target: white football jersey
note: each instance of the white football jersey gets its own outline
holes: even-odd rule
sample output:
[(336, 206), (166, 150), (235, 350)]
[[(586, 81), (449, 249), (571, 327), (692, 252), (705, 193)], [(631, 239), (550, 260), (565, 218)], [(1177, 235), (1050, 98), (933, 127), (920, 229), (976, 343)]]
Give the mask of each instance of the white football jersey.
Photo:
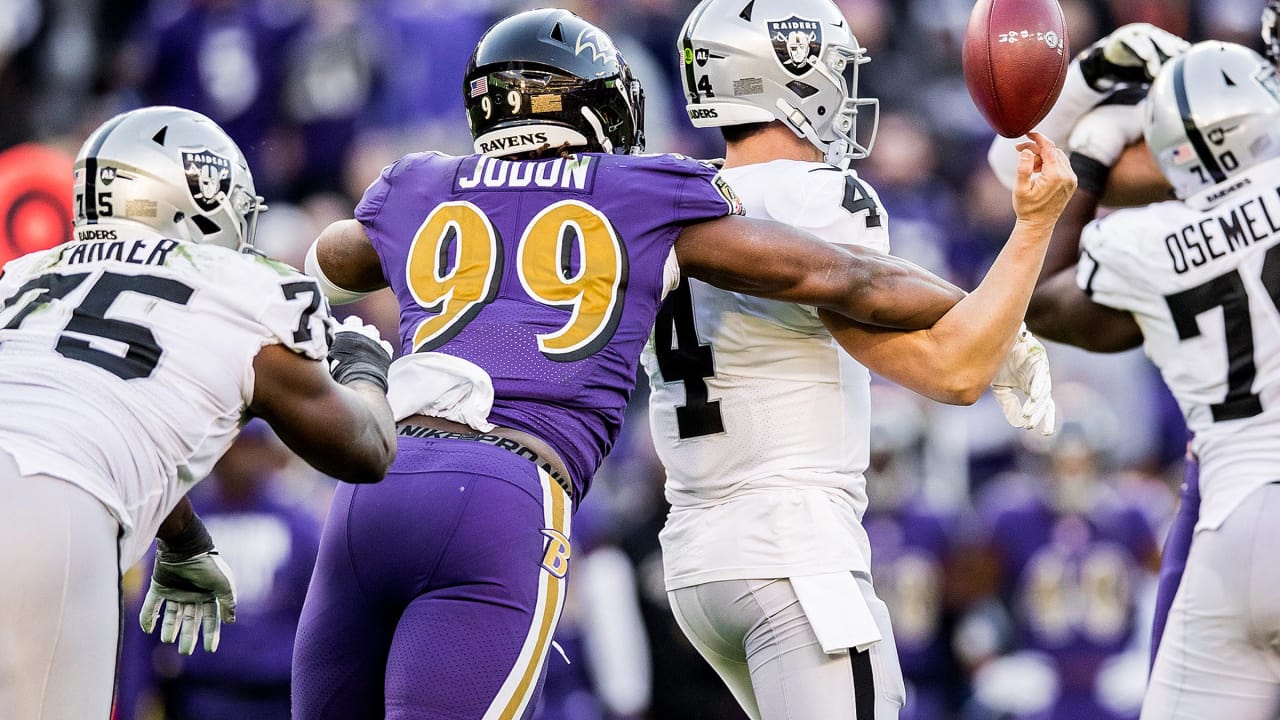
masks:
[(144, 553), (160, 523), (195, 482), (203, 478), (237, 435), (254, 392), (253, 360), (263, 346), (279, 343), (309, 358), (322, 360), (328, 352), (329, 312), (315, 281), (280, 263), (223, 248), (168, 239), (130, 223), (103, 223), (77, 233), (82, 239), (10, 261), (0, 279), (0, 448), (14, 456), (23, 474), (49, 474), (82, 487), (109, 508), (123, 529), (122, 566), (127, 568)]
[[(869, 454), (869, 372), (840, 349), (811, 307), (772, 301), (721, 290), (687, 278), (667, 298), (642, 359), (650, 380), (650, 424), (657, 452), (667, 470), (666, 496), (673, 508), (661, 536), (668, 589), (726, 579), (798, 576), (848, 570), (869, 571), (869, 546), (860, 522), (867, 503), (864, 474)], [(743, 202), (747, 216), (775, 220), (810, 232), (831, 243), (888, 250), (887, 216), (873, 190), (850, 172), (820, 163), (779, 160), (721, 171)]]
[(1173, 201), (1113, 213), (1088, 225), (1082, 235), (1077, 283), (1097, 303), (1132, 313), (1143, 332), (1145, 352), (1159, 368), (1195, 436), (1193, 447), (1200, 460), (1202, 505), (1199, 527), (1215, 528), (1258, 486), (1280, 480), (1280, 161), (1272, 161), (1183, 202)]

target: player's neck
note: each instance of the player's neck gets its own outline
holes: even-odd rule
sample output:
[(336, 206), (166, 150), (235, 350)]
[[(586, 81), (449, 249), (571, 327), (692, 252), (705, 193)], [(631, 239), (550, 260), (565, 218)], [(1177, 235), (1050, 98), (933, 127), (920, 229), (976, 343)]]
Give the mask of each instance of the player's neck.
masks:
[(797, 136), (786, 127), (775, 125), (735, 142), (728, 143), (726, 149), (725, 164), (726, 168), (763, 163), (783, 159), (813, 162), (820, 162), (824, 160), (822, 152), (805, 139)]

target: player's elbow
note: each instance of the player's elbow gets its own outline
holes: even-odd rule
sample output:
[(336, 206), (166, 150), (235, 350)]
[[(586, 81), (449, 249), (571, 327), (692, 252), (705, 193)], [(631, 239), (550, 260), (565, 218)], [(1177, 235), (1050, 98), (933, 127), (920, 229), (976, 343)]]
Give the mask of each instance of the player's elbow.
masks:
[(991, 377), (969, 371), (950, 372), (947, 377), (943, 378), (938, 388), (929, 395), (930, 399), (945, 404), (961, 406), (967, 406), (975, 404), (989, 386)]
[(384, 478), (396, 455), (395, 434), (379, 431), (369, 433), (364, 442), (357, 446), (348, 461), (343, 463), (334, 478), (345, 482), (355, 484), (366, 484), (379, 482)]
[(381, 481), (385, 476), (394, 458), (394, 452), (370, 454), (344, 465), (334, 477), (344, 482), (355, 484), (369, 484)]

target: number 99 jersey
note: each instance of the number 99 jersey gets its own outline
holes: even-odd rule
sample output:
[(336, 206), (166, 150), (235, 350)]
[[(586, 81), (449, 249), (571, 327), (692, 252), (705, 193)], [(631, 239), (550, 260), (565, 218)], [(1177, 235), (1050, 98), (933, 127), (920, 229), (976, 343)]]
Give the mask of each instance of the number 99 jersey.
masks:
[(474, 363), (493, 379), (495, 401), (488, 421), (534, 434), (552, 444), (567, 464), (579, 498), (616, 437), (636, 375), (639, 356), (664, 293), (675, 240), (685, 225), (742, 211), (737, 199), (711, 166), (674, 155), (633, 156), (589, 153), (541, 160), (507, 161), (478, 155), (454, 157), (436, 153), (411, 154), (386, 168), (365, 194), (355, 213), (380, 257), (384, 277), (396, 295), (400, 310), (400, 335), (404, 353), (438, 351)]
[(1271, 160), (1183, 202), (1173, 201), (1119, 211), (1088, 225), (1082, 234), (1076, 282), (1095, 303), (1132, 313), (1143, 334), (1145, 352), (1159, 368), (1195, 436), (1194, 449), (1201, 466), (1202, 503), (1198, 528), (1216, 528), (1251, 491), (1280, 477), (1280, 161)]
[(128, 567), (142, 555), (162, 520), (193, 484), (203, 478), (237, 435), (254, 392), (253, 360), (264, 345), (281, 344), (308, 358), (322, 360), (328, 353), (329, 314), (316, 282), (279, 263), (216, 246), (187, 243), (163, 237), (132, 223), (104, 223), (76, 231), (81, 239), (9, 262), (0, 278), (0, 389), (5, 407), (0, 414), (0, 449), (13, 455), (22, 473), (55, 476), (82, 487), (108, 507), (124, 531), (123, 566)]
[[(650, 380), (650, 418), (656, 450), (667, 471), (666, 495), (673, 507), (662, 537), (668, 589), (727, 579), (781, 577), (851, 570), (868, 571), (869, 547), (860, 520), (867, 503), (863, 473), (868, 464), (870, 372), (840, 349), (812, 308), (729, 292), (686, 279), (667, 299), (642, 359)], [(779, 160), (723, 170), (742, 199), (749, 216), (775, 220), (812, 233), (829, 242), (888, 251), (887, 216), (873, 191), (853, 174), (822, 163)]]

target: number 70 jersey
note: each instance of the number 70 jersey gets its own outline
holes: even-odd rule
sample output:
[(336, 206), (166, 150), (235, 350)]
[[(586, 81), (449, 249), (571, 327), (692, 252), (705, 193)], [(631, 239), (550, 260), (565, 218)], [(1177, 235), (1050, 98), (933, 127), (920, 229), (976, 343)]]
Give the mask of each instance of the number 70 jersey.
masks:
[(1216, 528), (1248, 494), (1262, 484), (1280, 480), (1280, 162), (1272, 160), (1233, 180), (1229, 186), (1218, 186), (1188, 199), (1119, 211), (1091, 223), (1082, 234), (1077, 283), (1096, 303), (1131, 313), (1143, 332), (1145, 353), (1156, 363), (1195, 435), (1194, 448), (1200, 460), (1202, 501), (1199, 528)]
[(316, 282), (279, 263), (220, 247), (182, 242), (160, 236), (131, 223), (103, 223), (78, 232), (85, 238), (9, 262), (0, 281), (0, 450), (12, 454), (24, 475), (50, 475), (78, 485), (104, 503), (128, 536), (122, 557), (126, 568), (142, 554), (163, 518), (194, 483), (203, 478), (235, 438), (254, 393), (253, 359), (264, 346), (278, 343), (306, 357), (321, 361), (328, 353), (329, 316)]

